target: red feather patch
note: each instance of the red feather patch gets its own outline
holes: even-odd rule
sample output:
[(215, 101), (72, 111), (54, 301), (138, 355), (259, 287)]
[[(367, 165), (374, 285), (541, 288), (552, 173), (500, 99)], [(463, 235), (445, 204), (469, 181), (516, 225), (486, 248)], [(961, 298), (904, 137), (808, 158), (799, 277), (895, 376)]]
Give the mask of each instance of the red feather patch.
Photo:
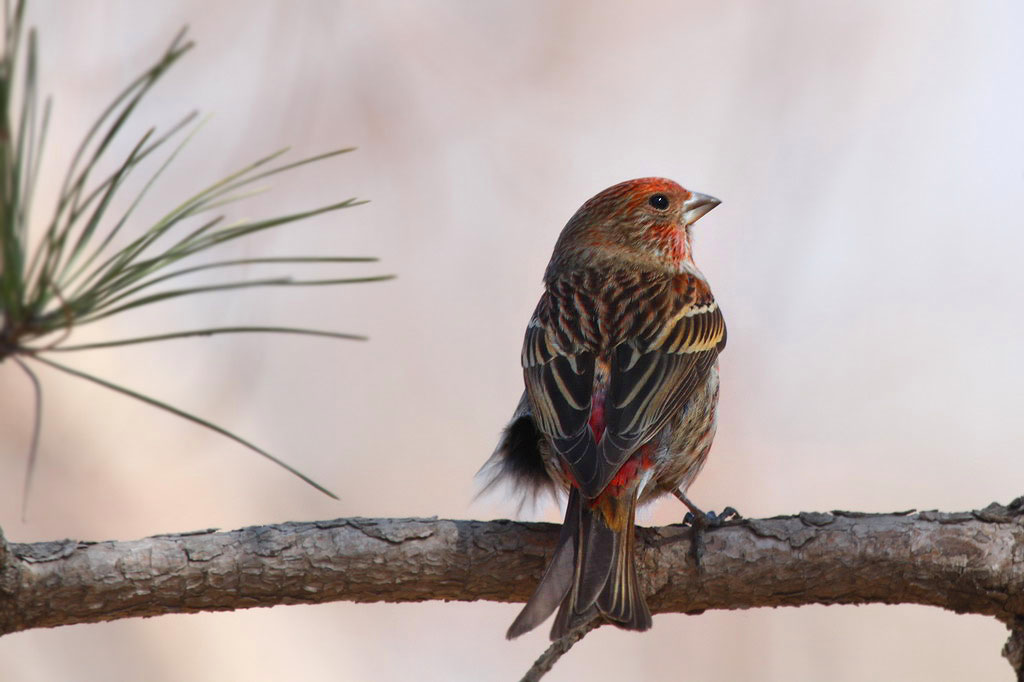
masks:
[(591, 413), (588, 422), (593, 433), (595, 443), (599, 444), (603, 436), (606, 427), (605, 416), (605, 396), (606, 392), (603, 390), (596, 390), (592, 396)]

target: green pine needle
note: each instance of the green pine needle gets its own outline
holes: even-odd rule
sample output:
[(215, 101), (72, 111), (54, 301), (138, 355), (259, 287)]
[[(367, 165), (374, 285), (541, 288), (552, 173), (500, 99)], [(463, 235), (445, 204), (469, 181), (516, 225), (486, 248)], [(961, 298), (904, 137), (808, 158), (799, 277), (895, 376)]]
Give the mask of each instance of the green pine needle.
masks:
[[(22, 42), (25, 1), (4, 4), (4, 44), (0, 62), (0, 362), (9, 357), (29, 376), (36, 394), (36, 411), (25, 484), (27, 500), (41, 432), (42, 386), (28, 363), (36, 362), (116, 391), (219, 433), (266, 458), (333, 498), (333, 493), (273, 455), (224, 428), (144, 394), (50, 360), (46, 353), (93, 350), (191, 337), (238, 333), (282, 333), (365, 341), (363, 335), (272, 325), (208, 328), (81, 344), (68, 343), (78, 326), (164, 301), (245, 288), (337, 285), (388, 280), (392, 275), (334, 276), (312, 279), (287, 276), (229, 280), (212, 284), (164, 288), (172, 280), (205, 271), (227, 271), (237, 266), (287, 265), (298, 268), (313, 264), (336, 266), (377, 262), (375, 258), (335, 256), (277, 256), (197, 261), (218, 246), (320, 215), (358, 206), (366, 202), (352, 198), (315, 208), (262, 219), (225, 223), (223, 215), (213, 213), (265, 190), (255, 183), (354, 151), (351, 146), (293, 161), (282, 161), (287, 149), (275, 151), (210, 184), (174, 206), (151, 226), (136, 226), (131, 218), (171, 163), (187, 148), (203, 124), (193, 111), (162, 133), (152, 128), (140, 137), (128, 155), (116, 163), (109, 157), (137, 108), (165, 73), (193, 47), (184, 28), (151, 66), (118, 94), (90, 128), (72, 158), (56, 202), (37, 247), (28, 253), (32, 199), (39, 175), (52, 104), (48, 98), (40, 110), (36, 72), (37, 42), (35, 31), (29, 31), (27, 45)], [(125, 182), (173, 141), (177, 141), (119, 216), (110, 216), (113, 204), (123, 196)], [(131, 229), (136, 235), (115, 249), (115, 237)], [(116, 168), (102, 177), (100, 167)]]
[(33, 387), (34, 404), (32, 433), (29, 450), (29, 454), (23, 486), (22, 510), (22, 521), (26, 521), (27, 511), (28, 493), (31, 487), (38, 453), (38, 445), (41, 431), (42, 413), (42, 386), (37, 376), (21, 358), (16, 356), (12, 359), (27, 375)]
[(63, 345), (51, 348), (49, 352), (66, 352), (108, 348), (190, 337), (240, 333), (280, 333), (326, 337), (340, 339), (366, 341), (366, 336), (301, 328), (262, 326), (234, 327), (211, 328), (163, 334), (112, 341), (73, 345)]
[(243, 438), (215, 424), (190, 413), (148, 396), (89, 374), (55, 362), (45, 358), (36, 356), (35, 360), (68, 374), (81, 378), (122, 394), (126, 395), (209, 429), (234, 441), (257, 453), (293, 474), (313, 487), (334, 499), (339, 499), (335, 494), (290, 465)]

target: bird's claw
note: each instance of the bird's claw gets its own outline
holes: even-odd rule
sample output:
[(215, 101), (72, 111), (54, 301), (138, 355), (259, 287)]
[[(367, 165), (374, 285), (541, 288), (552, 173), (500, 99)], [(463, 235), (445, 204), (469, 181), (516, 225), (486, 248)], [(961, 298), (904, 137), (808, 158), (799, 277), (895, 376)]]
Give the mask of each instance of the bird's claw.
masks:
[(714, 511), (707, 511), (707, 518), (717, 526), (731, 519), (738, 520), (743, 518), (738, 511), (732, 506), (727, 506), (722, 510), (721, 514), (716, 515)]
[(704, 512), (691, 502), (682, 491), (678, 490), (674, 493), (690, 510), (685, 515), (682, 523), (691, 527), (692, 537), (691, 553), (700, 572), (702, 568), (701, 560), (705, 551), (705, 545), (704, 534), (707, 529), (720, 527), (728, 520), (742, 518), (735, 508), (728, 506), (723, 509), (720, 515), (712, 511)]
[[(699, 524), (705, 528), (715, 528), (719, 527), (729, 520), (738, 520), (743, 518), (736, 509), (730, 506), (726, 506), (719, 515), (712, 511), (705, 512)], [(695, 516), (692, 511), (687, 511), (682, 520), (682, 525), (694, 527), (698, 524), (697, 520), (699, 517)]]

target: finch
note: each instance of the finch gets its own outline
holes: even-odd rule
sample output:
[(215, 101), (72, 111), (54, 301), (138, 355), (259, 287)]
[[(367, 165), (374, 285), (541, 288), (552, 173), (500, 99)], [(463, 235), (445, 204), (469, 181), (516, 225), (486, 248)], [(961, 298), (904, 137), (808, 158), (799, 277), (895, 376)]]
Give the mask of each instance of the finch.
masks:
[(584, 203), (562, 230), (544, 276), (545, 290), (528, 325), (521, 356), (526, 389), (485, 470), (494, 483), (508, 481), (527, 496), (550, 490), (568, 492), (567, 510), (555, 552), (536, 590), (506, 633), (509, 640), (533, 629), (558, 609), (550, 634), (554, 641), (599, 616), (623, 629), (643, 631), (652, 626), (651, 614), (638, 584), (634, 554), (636, 507), (668, 493), (680, 497), (704, 465), (716, 430), (719, 387), (718, 356), (726, 344), (725, 321), (706, 280), (693, 261), (691, 225), (720, 203), (716, 198), (687, 190), (669, 179), (641, 178), (614, 185)]

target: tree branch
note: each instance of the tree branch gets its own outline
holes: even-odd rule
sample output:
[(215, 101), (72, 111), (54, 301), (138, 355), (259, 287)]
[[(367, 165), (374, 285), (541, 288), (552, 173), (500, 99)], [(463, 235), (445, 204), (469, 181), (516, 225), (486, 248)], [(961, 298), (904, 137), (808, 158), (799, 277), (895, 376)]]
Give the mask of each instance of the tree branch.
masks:
[[(446, 600), (524, 602), (533, 590), (558, 537), (557, 525), (538, 523), (354, 518), (245, 528), (229, 532), (202, 531), (123, 542), (58, 541), (29, 544), (6, 543), (0, 534), (0, 635), (33, 628), (165, 614), (225, 610), (296, 603)], [(690, 555), (690, 529), (678, 526), (639, 529), (640, 573), (653, 612), (699, 613), (705, 610), (817, 604), (912, 603), (993, 616), (1012, 628), (1005, 654), (1024, 681), (1024, 497), (1005, 507), (994, 503), (979, 511), (876, 514), (838, 512), (735, 521), (706, 533), (707, 549), (699, 572)]]

